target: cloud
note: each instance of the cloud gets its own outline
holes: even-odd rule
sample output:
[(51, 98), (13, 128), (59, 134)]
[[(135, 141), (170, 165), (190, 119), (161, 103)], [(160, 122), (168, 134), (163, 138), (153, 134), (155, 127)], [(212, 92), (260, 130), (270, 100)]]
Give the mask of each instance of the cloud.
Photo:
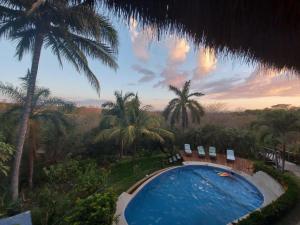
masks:
[(162, 70), (160, 74), (161, 79), (162, 78), (159, 82), (154, 85), (154, 87), (165, 87), (169, 85), (171, 85), (179, 87), (183, 85), (189, 78), (190, 74), (190, 72), (186, 71), (182, 71), (180, 70), (180, 66), (184, 63), (190, 50), (190, 46), (186, 40), (182, 38), (177, 38), (172, 36), (166, 39), (166, 45), (169, 51), (168, 53), (168, 57), (166, 61), (166, 64)]
[(154, 35), (154, 31), (151, 27), (147, 26), (144, 29), (140, 30), (138, 28), (138, 23), (135, 19), (131, 18), (130, 21), (129, 29), (132, 45), (133, 51), (136, 57), (140, 60), (145, 62), (149, 60), (150, 56), (149, 49), (150, 44)]
[(193, 78), (196, 79), (200, 79), (202, 78), (216, 69), (217, 65), (217, 60), (216, 55), (214, 49), (206, 48), (201, 47), (198, 53), (197, 64), (197, 66), (194, 71), (194, 75)]
[(181, 72), (176, 69), (178, 68), (172, 67), (166, 67), (160, 74), (163, 79), (153, 86), (156, 87), (164, 87), (170, 85), (177, 86), (175, 87), (180, 87), (188, 80), (189, 74), (188, 72), (183, 71)]
[(169, 54), (168, 59), (169, 63), (176, 64), (184, 62), (186, 58), (188, 53), (189, 53), (190, 47), (188, 43), (185, 39), (181, 38), (180, 39), (178, 38), (171, 37), (166, 40), (167, 42), (167, 46), (169, 49)]
[[(300, 96), (300, 91), (299, 87), (300, 83), (300, 80), (294, 76), (289, 71), (285, 70), (277, 70), (262, 68), (256, 68), (250, 75), (247, 79), (237, 84), (228, 85), (228, 89), (221, 90), (215, 89), (214, 93), (211, 97), (218, 99), (246, 98), (271, 97), (276, 96), (280, 96), (284, 97), (289, 96)], [(226, 86), (226, 83), (223, 84)]]
[[(173, 37), (172, 36), (166, 39), (166, 45), (169, 50), (169, 52), (165, 68), (163, 70), (161, 73), (162, 80), (155, 85), (155, 87), (161, 87), (166, 86), (171, 84), (176, 86), (180, 86), (184, 84), (184, 82), (192, 78), (195, 81), (199, 80), (216, 69), (217, 65), (217, 60), (216, 55), (214, 50), (212, 49), (201, 47), (198, 53), (197, 60), (197, 65), (195, 69), (184, 72), (180, 71), (180, 66), (186, 61), (190, 48), (189, 43), (185, 39)], [(220, 83), (219, 89), (221, 89), (223, 83)], [(228, 83), (231, 81), (227, 81)]]
[(137, 82), (144, 83), (142, 82), (147, 82), (151, 81), (155, 79), (155, 74), (154, 72), (139, 65), (136, 64), (132, 66), (132, 69), (137, 72), (143, 75), (143, 77), (139, 79), (139, 81)]
[(192, 88), (201, 90), (202, 93), (203, 91), (206, 95), (209, 94), (213, 94), (223, 92), (227, 90), (229, 90), (234, 87), (237, 83), (241, 82), (241, 78), (237, 77), (232, 77), (228, 78), (224, 78), (219, 80), (208, 81), (204, 82), (193, 82), (192, 84)]

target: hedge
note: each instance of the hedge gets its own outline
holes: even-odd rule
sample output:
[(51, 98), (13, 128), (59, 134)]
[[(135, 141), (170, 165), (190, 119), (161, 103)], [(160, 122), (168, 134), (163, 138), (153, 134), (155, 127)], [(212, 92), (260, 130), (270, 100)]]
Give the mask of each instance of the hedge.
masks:
[(286, 190), (285, 193), (272, 203), (257, 211), (253, 212), (247, 217), (238, 222), (232, 224), (243, 225), (267, 225), (274, 224), (280, 220), (287, 213), (294, 207), (298, 200), (300, 193), (299, 188), (297, 184), (294, 179), (290, 176), (282, 173), (269, 166), (264, 165), (262, 162), (255, 162), (255, 171), (263, 171), (270, 175), (284, 186)]

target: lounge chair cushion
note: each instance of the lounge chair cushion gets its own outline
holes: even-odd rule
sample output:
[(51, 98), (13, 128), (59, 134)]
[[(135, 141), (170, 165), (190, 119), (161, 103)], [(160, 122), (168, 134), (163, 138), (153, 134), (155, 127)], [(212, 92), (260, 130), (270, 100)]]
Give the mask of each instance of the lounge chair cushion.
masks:
[(227, 151), (227, 160), (231, 160), (234, 161), (235, 160), (234, 151), (229, 149)]
[(191, 149), (190, 144), (186, 144), (185, 143), (184, 148), (185, 153), (190, 154), (192, 154), (192, 150)]
[(198, 151), (198, 155), (201, 156), (205, 156), (205, 151), (203, 146), (198, 146), (197, 149)]
[(214, 157), (216, 157), (216, 148), (212, 146), (210, 146), (209, 149), (209, 156)]

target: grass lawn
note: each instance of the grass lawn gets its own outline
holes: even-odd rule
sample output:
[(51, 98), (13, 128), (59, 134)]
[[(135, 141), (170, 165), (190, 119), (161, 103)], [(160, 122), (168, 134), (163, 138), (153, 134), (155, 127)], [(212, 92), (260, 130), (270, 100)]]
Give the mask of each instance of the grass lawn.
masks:
[(111, 171), (108, 178), (108, 184), (117, 194), (121, 194), (123, 192), (127, 190), (135, 183), (147, 175), (153, 172), (168, 166), (164, 161), (167, 157), (163, 154), (141, 157), (135, 159), (129, 158), (131, 159), (125, 159), (119, 162), (111, 167)]

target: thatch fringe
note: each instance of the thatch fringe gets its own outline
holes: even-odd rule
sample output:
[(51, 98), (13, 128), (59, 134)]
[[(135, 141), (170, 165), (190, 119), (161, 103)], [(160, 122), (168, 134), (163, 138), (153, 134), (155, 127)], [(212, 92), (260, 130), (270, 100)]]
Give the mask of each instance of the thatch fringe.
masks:
[(288, 68), (300, 72), (300, 62), (299, 58), (300, 48), (300, 1), (294, 0), (99, 0), (104, 5), (118, 15), (128, 19), (132, 17), (136, 19), (144, 25), (150, 25), (158, 30), (159, 34), (173, 32), (192, 39), (197, 44), (202, 44), (224, 54), (231, 54), (241, 56), (248, 62), (259, 62), (271, 67), (282, 68)]

